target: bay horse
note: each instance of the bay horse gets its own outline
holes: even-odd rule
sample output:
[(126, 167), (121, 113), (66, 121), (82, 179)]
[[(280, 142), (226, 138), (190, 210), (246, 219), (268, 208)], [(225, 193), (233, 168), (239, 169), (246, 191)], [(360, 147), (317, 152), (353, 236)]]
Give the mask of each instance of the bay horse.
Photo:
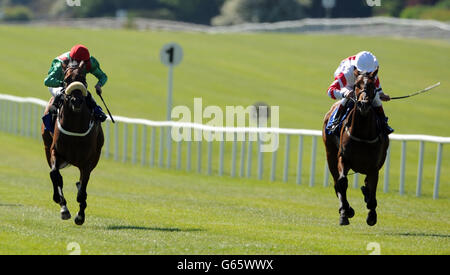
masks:
[[(54, 129), (53, 135), (42, 125), (41, 130), (47, 161), (51, 169), (50, 176), (53, 186), (53, 199), (55, 203), (59, 204), (61, 208), (60, 212), (62, 220), (67, 220), (71, 218), (63, 192), (63, 179), (59, 170), (71, 165), (77, 167), (80, 172), (80, 176), (79, 180), (76, 184), (78, 190), (77, 199), (80, 208), (74, 220), (77, 225), (82, 225), (85, 220), (85, 214), (87, 195), (86, 191), (91, 172), (97, 165), (101, 154), (101, 150), (104, 143), (104, 136), (100, 122), (96, 121), (93, 116), (93, 112), (89, 109), (86, 103), (86, 99), (88, 92), (86, 87), (85, 66), (84, 62), (70, 66), (65, 70), (65, 76), (64, 81), (67, 86), (63, 94)], [(53, 103), (53, 99), (49, 101), (49, 106)], [(48, 106), (46, 112), (50, 111)]]
[(361, 75), (355, 80), (353, 98), (350, 99), (354, 102), (353, 107), (343, 122), (339, 136), (327, 133), (326, 128), (329, 120), (335, 109), (339, 107), (339, 103), (334, 104), (331, 109), (325, 116), (322, 132), (323, 141), (325, 145), (328, 165), (330, 171), (334, 180), (334, 188), (340, 203), (339, 214), (340, 212), (339, 225), (349, 225), (349, 218), (353, 217), (355, 213), (348, 202), (346, 193), (348, 186), (348, 181), (347, 176), (350, 169), (357, 173), (365, 174), (365, 185), (361, 187), (365, 202), (369, 212), (366, 221), (369, 226), (374, 226), (377, 222), (377, 215), (376, 210), (377, 204), (376, 193), (379, 175), (379, 171), (382, 167), (385, 161), (390, 138), (381, 131), (372, 102), (376, 94), (375, 81), (378, 71), (377, 69), (374, 73)]

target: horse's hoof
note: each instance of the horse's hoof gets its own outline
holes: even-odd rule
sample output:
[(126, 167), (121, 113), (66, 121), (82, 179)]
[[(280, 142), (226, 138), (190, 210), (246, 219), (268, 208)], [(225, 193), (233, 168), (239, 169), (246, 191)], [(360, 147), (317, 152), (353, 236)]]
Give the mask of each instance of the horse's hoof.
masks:
[(61, 213), (61, 219), (63, 220), (67, 220), (71, 218), (71, 215), (68, 209), (64, 209), (66, 210), (62, 210)]
[(349, 208), (348, 209), (340, 208), (339, 210), (339, 214), (342, 216), (349, 218), (353, 218), (355, 214), (355, 212), (353, 208), (349, 206)]
[(349, 218), (353, 218), (355, 214), (355, 212), (353, 208), (352, 207), (348, 207), (350, 208), (346, 211), (346, 216)]
[(369, 211), (369, 213), (366, 221), (369, 226), (374, 226), (377, 222), (377, 213), (374, 211)]
[(348, 217), (344, 216), (341, 216), (339, 220), (339, 225), (342, 226), (349, 225), (350, 223)]
[(76, 225), (80, 225), (79, 226), (83, 225), (85, 221), (85, 217), (83, 216), (77, 215), (74, 220)]

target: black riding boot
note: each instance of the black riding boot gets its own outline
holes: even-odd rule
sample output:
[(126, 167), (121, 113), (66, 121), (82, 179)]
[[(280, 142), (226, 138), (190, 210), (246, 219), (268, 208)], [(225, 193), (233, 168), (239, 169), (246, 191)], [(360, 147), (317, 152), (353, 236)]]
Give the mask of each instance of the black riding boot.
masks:
[(95, 120), (102, 122), (104, 122), (107, 118), (107, 117), (100, 106), (97, 105), (90, 92), (88, 95), (86, 99), (86, 103), (89, 109), (90, 109), (94, 111), (94, 116)]
[(56, 108), (56, 109), (60, 109), (59, 108), (61, 104), (61, 102), (63, 98), (63, 92), (61, 92), (57, 94), (54, 98), (52, 106)]
[(380, 120), (382, 130), (385, 135), (388, 135), (394, 132), (394, 128), (393, 130), (388, 124), (388, 119), (385, 115), (384, 110), (382, 106), (375, 108), (376, 112), (379, 117), (379, 122)]
[(52, 121), (53, 123), (56, 119), (58, 113), (58, 109), (62, 106), (61, 105), (63, 98), (63, 93), (65, 92), (61, 92), (54, 96), (54, 99), (52, 105), (49, 109), (49, 114), (53, 115), (52, 116)]
[(62, 97), (62, 92), (54, 97), (52, 105), (50, 105), (48, 109), (48, 113), (43, 116), (42, 119), (43, 122), (46, 130), (50, 131), (52, 133), (54, 132), (54, 128), (55, 122), (57, 118), (58, 110), (61, 105)]
[(337, 112), (334, 118), (334, 120), (332, 124), (330, 125), (328, 130), (329, 130), (333, 135), (339, 126), (340, 122), (341, 121), (343, 116), (344, 116), (346, 107), (340, 104)]

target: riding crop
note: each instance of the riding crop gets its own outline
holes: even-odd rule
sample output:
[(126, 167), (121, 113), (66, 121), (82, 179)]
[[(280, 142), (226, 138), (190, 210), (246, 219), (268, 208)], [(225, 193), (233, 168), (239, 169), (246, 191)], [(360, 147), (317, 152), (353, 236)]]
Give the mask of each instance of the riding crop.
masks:
[(440, 86), (441, 83), (439, 82), (435, 84), (422, 90), (412, 94), (404, 96), (396, 97), (391, 98), (391, 100), (401, 99), (410, 97), (415, 96), (428, 91), (437, 87)]
[(107, 106), (101, 94), (97, 92), (98, 95), (101, 99), (104, 105), (105, 106), (108, 113), (110, 117), (112, 122), (115, 123), (115, 122), (112, 115)]

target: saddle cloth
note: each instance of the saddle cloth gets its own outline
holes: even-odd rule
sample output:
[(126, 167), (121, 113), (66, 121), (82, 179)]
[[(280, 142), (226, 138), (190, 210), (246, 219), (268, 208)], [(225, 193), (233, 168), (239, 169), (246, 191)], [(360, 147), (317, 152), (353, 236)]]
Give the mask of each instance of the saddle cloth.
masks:
[[(353, 108), (354, 103), (353, 102), (349, 102), (346, 106), (345, 112), (343, 116), (342, 116), (338, 126), (334, 132), (335, 135), (339, 137), (340, 135), (341, 130), (343, 121), (345, 120), (350, 112)], [(333, 125), (336, 118), (336, 115), (339, 108), (335, 108), (335, 109), (330, 117), (326, 127), (326, 134), (330, 135), (332, 134), (331, 130), (331, 126)]]

